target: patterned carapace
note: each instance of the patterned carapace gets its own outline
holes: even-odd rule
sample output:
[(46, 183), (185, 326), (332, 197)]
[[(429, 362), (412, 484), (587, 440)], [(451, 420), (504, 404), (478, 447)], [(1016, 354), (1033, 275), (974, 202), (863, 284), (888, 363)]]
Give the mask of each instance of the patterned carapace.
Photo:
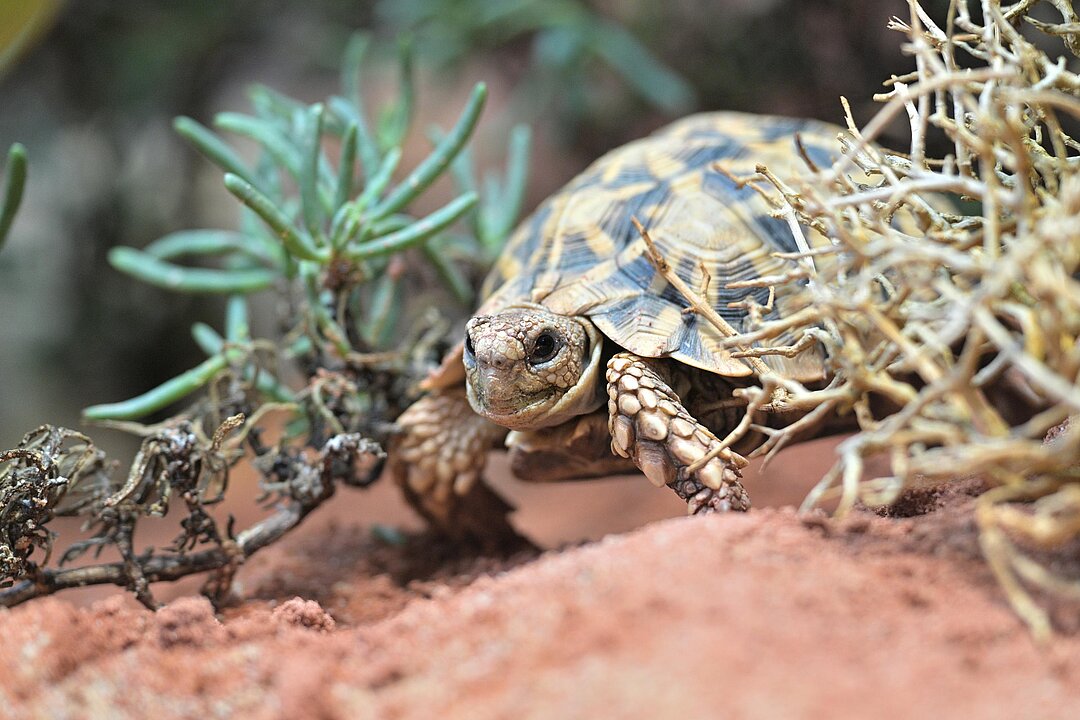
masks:
[[(649, 137), (627, 144), (600, 158), (560, 192), (546, 201), (518, 228), (484, 285), (484, 314), (514, 303), (532, 300), (562, 315), (586, 315), (617, 345), (644, 357), (667, 357), (730, 377), (749, 376), (750, 368), (720, 347), (721, 333), (697, 314), (684, 311), (690, 303), (656, 271), (631, 220), (636, 217), (648, 230), (662, 255), (692, 289), (703, 286), (702, 264), (711, 276), (706, 300), (737, 330), (746, 330), (747, 309), (729, 306), (752, 297), (761, 305), (768, 303), (768, 288), (727, 288), (730, 282), (782, 274), (795, 268), (795, 261), (774, 257), (774, 253), (798, 252), (786, 222), (771, 216), (769, 204), (752, 188), (735, 184), (717, 165), (739, 178), (751, 176), (762, 163), (782, 178), (807, 169), (796, 147), (796, 136), (809, 160), (825, 168), (835, 160), (837, 127), (814, 121), (730, 113), (710, 113), (688, 117)], [(777, 371), (801, 381), (819, 380), (823, 374), (821, 354), (810, 350), (790, 359), (770, 355), (765, 361)], [(764, 315), (766, 319), (795, 311), (791, 290), (780, 284), (772, 310)], [(814, 247), (825, 241), (808, 229), (804, 233)], [(788, 344), (790, 337), (773, 338), (773, 345)]]

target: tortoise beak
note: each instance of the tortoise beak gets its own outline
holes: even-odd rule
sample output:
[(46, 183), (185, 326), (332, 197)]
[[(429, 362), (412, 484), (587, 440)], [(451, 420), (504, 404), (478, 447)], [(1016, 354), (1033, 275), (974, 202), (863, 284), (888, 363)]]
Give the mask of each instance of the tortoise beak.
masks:
[[(505, 368), (491, 367), (479, 367), (470, 379), (470, 384), (477, 402), (483, 409), (485, 414), (501, 417), (513, 415), (535, 402), (540, 397), (523, 397), (518, 389), (514, 387), (513, 378), (507, 378), (508, 372)], [(545, 392), (538, 395), (550, 394)]]
[(468, 378), (467, 387), (468, 398), (475, 412), (500, 425), (512, 428), (527, 426), (532, 411), (545, 404), (549, 404), (556, 398), (549, 388), (536, 393), (525, 394), (514, 386), (513, 373), (493, 367), (480, 367), (474, 369)]

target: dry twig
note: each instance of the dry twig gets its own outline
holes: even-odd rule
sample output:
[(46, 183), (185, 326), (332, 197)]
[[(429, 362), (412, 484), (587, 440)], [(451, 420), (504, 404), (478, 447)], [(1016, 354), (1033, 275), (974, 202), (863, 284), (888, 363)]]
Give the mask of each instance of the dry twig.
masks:
[[(1056, 39), (1076, 55), (1077, 17), (1066, 0), (1048, 0), (1063, 18), (1061, 23), (1034, 22), (1027, 16), (1040, 2), (1028, 0), (1005, 6), (998, 0), (979, 0), (974, 14), (966, 0), (952, 1), (948, 21), (939, 26), (916, 0), (909, 0), (909, 21), (892, 20), (890, 27), (907, 35), (906, 51), (915, 58), (915, 71), (887, 81), (883, 107), (860, 128), (844, 101), (848, 132), (841, 142), (845, 155), (831, 167), (809, 166), (802, 178), (777, 178), (764, 168), (744, 182), (766, 196), (797, 238), (810, 226), (832, 241), (829, 262), (802, 265), (809, 275), (760, 279), (775, 287), (798, 287), (805, 310), (768, 321), (759, 312), (743, 334), (715, 322), (739, 356), (755, 359), (754, 342), (792, 330), (799, 339), (787, 351), (823, 344), (833, 384), (816, 392), (767, 375), (758, 393), (783, 384), (786, 405), (810, 410), (804, 419), (787, 428), (772, 431), (758, 454), (771, 453), (826, 413), (854, 412), (861, 431), (838, 446), (838, 460), (807, 499), (806, 506), (837, 496), (841, 513), (859, 501), (887, 504), (914, 483), (982, 474), (998, 487), (981, 498), (977, 514), (984, 552), (1017, 612), (1041, 638), (1050, 632), (1049, 616), (1032, 595), (1033, 589), (1080, 598), (1080, 580), (1057, 577), (1021, 547), (1059, 547), (1080, 537), (1080, 427), (1070, 427), (1051, 443), (1044, 442), (1048, 429), (1080, 411), (1080, 144), (1065, 130), (1080, 125), (1080, 78), (1064, 60), (1054, 60), (1021, 33), (1025, 25)], [(881, 150), (875, 143), (882, 131), (905, 114), (911, 143), (904, 153)], [(871, 455), (888, 459), (890, 474), (864, 479), (865, 462)], [(884, 398), (900, 410), (882, 418), (871, 413), (871, 397)], [(953, 150), (940, 158), (930, 153), (945, 140)], [(748, 413), (763, 404), (750, 388)]]

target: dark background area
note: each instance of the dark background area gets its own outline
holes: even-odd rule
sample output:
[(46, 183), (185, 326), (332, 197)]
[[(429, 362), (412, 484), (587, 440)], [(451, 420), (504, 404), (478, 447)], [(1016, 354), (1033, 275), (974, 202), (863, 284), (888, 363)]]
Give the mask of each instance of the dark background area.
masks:
[[(416, 159), (426, 149), (422, 130), (433, 122), (449, 125), (474, 81), (488, 81), (493, 93), (474, 142), (482, 162), (500, 163), (509, 126), (527, 121), (535, 130), (527, 209), (552, 192), (601, 153), (691, 111), (729, 109), (813, 117), (841, 122), (840, 94), (850, 98), (858, 120), (869, 118), (881, 80), (910, 68), (898, 50), (900, 36), (885, 29), (889, 16), (908, 14), (902, 0), (880, 2), (804, 0), (708, 0), (485, 3), (478, 0), (313, 0), (303, 3), (268, 0), (153, 2), (145, 0), (85, 0), (58, 5), (54, 16), (42, 18), (36, 38), (0, 68), (0, 146), (22, 141), (30, 152), (30, 180), (22, 209), (0, 259), (0, 444), (12, 447), (26, 430), (44, 422), (77, 426), (80, 407), (135, 395), (201, 360), (188, 331), (193, 320), (219, 321), (220, 300), (171, 294), (136, 282), (107, 266), (106, 251), (115, 244), (139, 247), (170, 231), (198, 227), (235, 227), (236, 207), (217, 171), (172, 133), (171, 118), (182, 113), (208, 124), (216, 111), (249, 109), (244, 89), (257, 81), (311, 103), (337, 91), (337, 66), (347, 38), (357, 29), (371, 30), (378, 40), (365, 68), (371, 98), (392, 91), (395, 78), (394, 38), (410, 29), (418, 50), (418, 115), (411, 135)], [(609, 43), (611, 28), (621, 28), (641, 44), (627, 52)], [(19, 22), (20, 1), (0, 12), (0, 32)]]

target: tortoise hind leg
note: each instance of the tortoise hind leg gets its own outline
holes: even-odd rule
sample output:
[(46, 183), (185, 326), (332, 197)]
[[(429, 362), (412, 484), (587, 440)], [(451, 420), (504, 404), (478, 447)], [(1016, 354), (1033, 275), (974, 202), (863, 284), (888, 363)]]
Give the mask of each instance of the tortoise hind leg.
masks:
[(427, 395), (408, 408), (396, 421), (403, 431), (391, 444), (388, 461), (390, 474), (401, 488), (408, 503), (436, 529), (460, 543), (477, 545), (486, 552), (505, 552), (519, 549), (530, 544), (511, 526), (507, 516), (514, 508), (490, 488), (481, 477), (489, 450), (504, 438), (506, 430), (475, 414), (469, 405), (463, 388), (453, 388)]
[(690, 415), (657, 368), (647, 360), (626, 352), (615, 355), (608, 363), (606, 373), (612, 452), (631, 459), (654, 485), (670, 487), (687, 502), (689, 514), (708, 512), (750, 509), (749, 497), (740, 483), (740, 469), (746, 461), (727, 449), (692, 471), (691, 467), (719, 444), (719, 438)]

